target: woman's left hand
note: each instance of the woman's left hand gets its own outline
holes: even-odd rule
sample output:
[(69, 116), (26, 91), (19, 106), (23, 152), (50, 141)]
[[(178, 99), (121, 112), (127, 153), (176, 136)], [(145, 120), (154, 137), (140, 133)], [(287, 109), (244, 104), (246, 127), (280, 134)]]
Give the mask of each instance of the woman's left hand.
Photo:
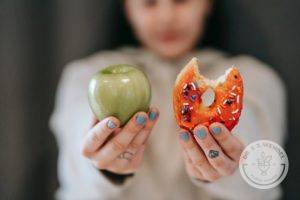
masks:
[(240, 156), (245, 146), (238, 137), (231, 133), (223, 124), (219, 123), (212, 123), (209, 128), (199, 125), (194, 129), (193, 134), (183, 129), (180, 129), (178, 136), (183, 152), (185, 163), (186, 168), (188, 175), (194, 178), (205, 181), (214, 181), (224, 176), (228, 176), (234, 173), (238, 166)]

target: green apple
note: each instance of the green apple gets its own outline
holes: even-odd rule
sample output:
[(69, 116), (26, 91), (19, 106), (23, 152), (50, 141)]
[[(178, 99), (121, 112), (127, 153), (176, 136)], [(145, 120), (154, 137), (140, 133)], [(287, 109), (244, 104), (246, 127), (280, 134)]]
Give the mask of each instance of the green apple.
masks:
[(141, 71), (133, 66), (124, 64), (114, 65), (109, 66), (102, 70), (96, 73), (91, 79), (89, 83), (89, 87), (88, 96), (90, 106), (93, 112), (98, 119), (101, 120), (106, 117), (110, 116), (114, 116), (118, 118), (121, 122), (121, 126), (125, 124), (136, 112), (141, 111), (147, 112), (149, 108), (151, 97), (151, 89), (150, 84), (145, 74)]

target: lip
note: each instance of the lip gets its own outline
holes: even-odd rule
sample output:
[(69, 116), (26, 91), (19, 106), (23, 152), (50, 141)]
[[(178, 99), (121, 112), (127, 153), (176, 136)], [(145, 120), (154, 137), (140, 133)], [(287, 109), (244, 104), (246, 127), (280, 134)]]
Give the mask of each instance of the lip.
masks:
[(176, 41), (180, 39), (180, 34), (172, 32), (168, 32), (170, 33), (164, 33), (159, 35), (159, 40), (161, 40), (163, 42), (172, 42)]

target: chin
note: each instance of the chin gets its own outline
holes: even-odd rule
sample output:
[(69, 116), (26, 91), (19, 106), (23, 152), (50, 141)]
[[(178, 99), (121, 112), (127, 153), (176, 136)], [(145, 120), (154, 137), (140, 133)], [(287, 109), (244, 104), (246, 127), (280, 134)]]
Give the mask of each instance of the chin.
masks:
[(170, 60), (178, 59), (186, 55), (192, 48), (193, 47), (187, 47), (185, 48), (177, 48), (179, 49), (173, 48), (165, 48), (157, 49), (157, 53), (162, 57), (166, 59), (172, 59)]

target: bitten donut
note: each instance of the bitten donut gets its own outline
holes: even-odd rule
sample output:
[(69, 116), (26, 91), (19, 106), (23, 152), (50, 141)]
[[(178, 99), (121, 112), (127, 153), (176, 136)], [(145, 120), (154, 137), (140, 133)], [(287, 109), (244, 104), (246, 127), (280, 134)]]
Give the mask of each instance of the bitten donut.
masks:
[[(199, 124), (207, 126), (214, 122), (218, 122), (223, 123), (230, 131), (237, 125), (243, 106), (243, 80), (237, 68), (232, 67), (226, 70), (225, 74), (214, 80), (206, 79), (199, 71), (199, 61), (194, 57), (182, 70), (177, 77), (173, 91), (173, 105), (174, 113), (177, 123), (180, 127), (188, 130), (192, 130)], [(208, 99), (212, 99), (211, 103)], [(210, 94), (209, 98), (206, 97)]]

